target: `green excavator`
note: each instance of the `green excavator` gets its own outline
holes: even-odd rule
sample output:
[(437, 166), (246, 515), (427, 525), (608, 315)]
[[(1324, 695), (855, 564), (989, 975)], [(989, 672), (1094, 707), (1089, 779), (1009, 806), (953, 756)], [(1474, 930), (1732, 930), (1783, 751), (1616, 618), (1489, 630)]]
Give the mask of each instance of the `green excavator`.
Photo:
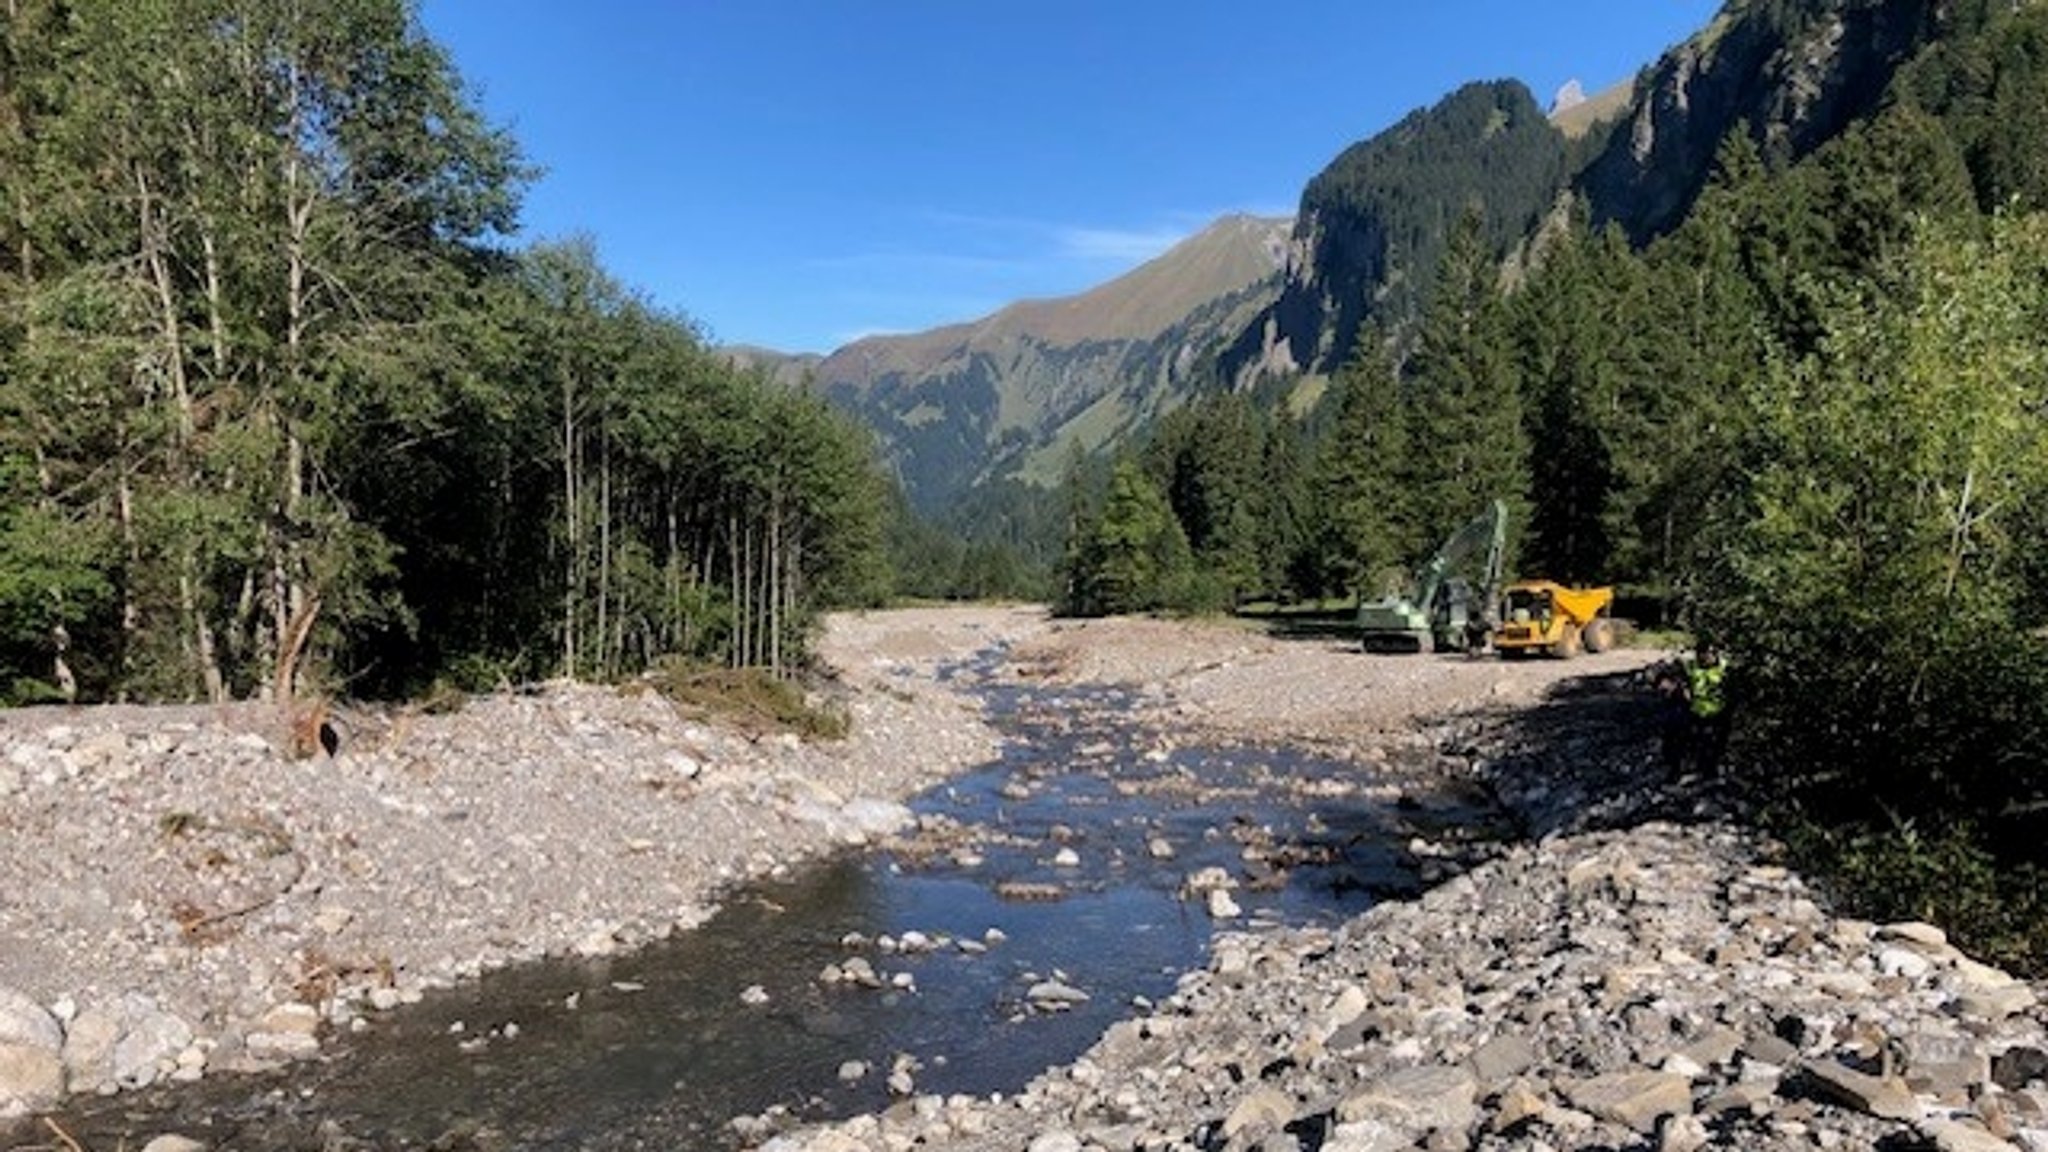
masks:
[[(1455, 531), (1421, 569), (1411, 590), (1360, 604), (1357, 617), (1363, 649), (1369, 652), (1481, 651), (1486, 647), (1495, 624), (1492, 618), (1499, 590), (1505, 549), (1507, 510), (1504, 501), (1494, 500), (1488, 509)], [(1477, 559), (1477, 572), (1470, 566)]]

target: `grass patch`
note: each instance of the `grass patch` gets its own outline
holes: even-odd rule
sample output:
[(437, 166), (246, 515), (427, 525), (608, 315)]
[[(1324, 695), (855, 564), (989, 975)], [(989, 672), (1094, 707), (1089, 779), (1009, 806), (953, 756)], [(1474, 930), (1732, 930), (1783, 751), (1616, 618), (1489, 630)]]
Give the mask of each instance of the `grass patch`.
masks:
[(762, 669), (740, 669), (673, 663), (655, 669), (645, 681), (675, 704), (687, 717), (730, 724), (750, 736), (792, 733), (809, 740), (840, 740), (850, 734), (850, 719), (843, 709), (814, 702), (798, 683), (779, 678)]

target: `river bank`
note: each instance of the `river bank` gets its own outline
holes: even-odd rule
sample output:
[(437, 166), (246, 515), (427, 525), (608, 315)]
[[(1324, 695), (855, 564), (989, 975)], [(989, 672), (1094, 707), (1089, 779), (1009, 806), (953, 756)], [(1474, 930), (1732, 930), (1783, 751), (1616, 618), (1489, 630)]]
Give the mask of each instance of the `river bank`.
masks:
[[(682, 720), (660, 698), (565, 687), (474, 702), (457, 715), (362, 717), (336, 759), (290, 762), (270, 748), (258, 715), (180, 709), (0, 714), (0, 830), (16, 848), (0, 869), (0, 1083), (19, 1110), (60, 1090), (97, 1091), (317, 1055), (328, 1037), (429, 988), (544, 955), (605, 955), (701, 922), (730, 884), (784, 870), (840, 844), (879, 841), (908, 817), (900, 801), (991, 756), (995, 738), (947, 665), (994, 649), (990, 674), (1020, 685), (1116, 683), (1161, 750), (1192, 740), (1307, 743), (1402, 792), (1404, 770), (1500, 796), (1532, 837), (1416, 900), (1385, 904), (1338, 929), (1272, 929), (1226, 937), (1174, 996), (1019, 1095), (999, 1100), (908, 1096), (892, 1111), (826, 1129), (778, 1136), (776, 1118), (741, 1124), (756, 1141), (784, 1148), (948, 1148), (1867, 1147), (2035, 1137), (2047, 1047), (2031, 990), (1967, 961), (1924, 927), (1881, 928), (1836, 918), (1757, 841), (1721, 822), (1711, 782), (1660, 782), (1641, 674), (1654, 655), (1624, 651), (1567, 663), (1364, 656), (1330, 642), (1281, 642), (1233, 626), (1133, 620), (1056, 623), (1035, 609), (976, 607), (838, 617), (821, 646), (855, 735), (815, 745)], [(1476, 861), (1443, 858), (1439, 878)]]
[(1433, 747), (1441, 777), (1484, 787), (1521, 821), (1528, 838), (1412, 901), (1386, 902), (1335, 930), (1276, 928), (1219, 936), (1206, 969), (1186, 975), (1166, 1002), (1138, 1006), (1088, 1053), (1008, 1098), (910, 1098), (886, 1113), (778, 1136), (772, 1122), (741, 1122), (774, 1152), (925, 1148), (958, 1152), (1199, 1149), (1388, 1152), (1401, 1149), (1939, 1149), (1947, 1152), (2048, 1147), (2048, 1020), (2035, 987), (1968, 958), (1926, 923), (1876, 925), (1837, 914), (1803, 878), (1777, 863), (1775, 846), (1740, 825), (1714, 780), (1665, 778), (1643, 654), (1615, 654), (1603, 663), (1517, 665), (1417, 659), (1388, 664), (1254, 638), (1194, 652), (1174, 642), (1175, 625), (1096, 624), (1098, 642), (1019, 649), (1022, 672), (1140, 684), (1151, 724), (1261, 740), (1290, 734), (1379, 763), (1389, 742)]

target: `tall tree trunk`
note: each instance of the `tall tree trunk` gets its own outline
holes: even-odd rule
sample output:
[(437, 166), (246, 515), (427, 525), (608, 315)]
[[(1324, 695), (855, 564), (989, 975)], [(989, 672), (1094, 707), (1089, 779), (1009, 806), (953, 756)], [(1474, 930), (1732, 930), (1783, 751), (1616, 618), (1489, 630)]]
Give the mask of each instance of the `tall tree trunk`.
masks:
[(599, 438), (600, 469), (598, 582), (595, 626), (597, 671), (600, 679), (609, 679), (613, 672), (609, 643), (611, 555), (611, 476), (609, 431), (600, 413)]
[[(144, 262), (156, 302), (165, 380), (170, 388), (173, 433), (170, 457), (171, 484), (186, 490), (199, 483), (189, 458), (196, 429), (193, 398), (186, 371), (184, 346), (173, 281), (166, 251), (170, 239), (146, 171), (138, 165), (133, 173), (137, 189), (138, 228)], [(197, 543), (183, 532), (178, 540), (179, 606), (190, 671), (196, 675), (210, 703), (220, 703), (225, 697), (224, 681), (217, 659), (215, 640), (199, 599)]]
[[(308, 592), (301, 577), (297, 525), (305, 482), (305, 450), (297, 428), (296, 411), (306, 403), (305, 344), (308, 323), (307, 282), (310, 226), (318, 194), (308, 179), (297, 143), (304, 130), (302, 76), (296, 67), (289, 68), (290, 138), (283, 149), (286, 223), (286, 285), (285, 395), (276, 413), (284, 446), (272, 547), (272, 651), (279, 658), (276, 668), (284, 668), (283, 654), (292, 641), (293, 625), (305, 607)], [(276, 699), (289, 699), (293, 685), (272, 682), (272, 691)]]
[(563, 603), (562, 674), (573, 680), (577, 675), (577, 658), (576, 629), (579, 601), (578, 596), (580, 577), (580, 542), (576, 464), (576, 429), (574, 413), (574, 387), (571, 374), (565, 371), (562, 388), (562, 440), (563, 494), (566, 540)]

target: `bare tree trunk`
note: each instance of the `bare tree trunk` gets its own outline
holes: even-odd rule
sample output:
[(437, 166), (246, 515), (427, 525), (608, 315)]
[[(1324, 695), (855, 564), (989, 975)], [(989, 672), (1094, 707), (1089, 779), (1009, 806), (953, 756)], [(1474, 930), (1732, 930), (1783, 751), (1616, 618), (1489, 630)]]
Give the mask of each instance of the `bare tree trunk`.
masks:
[[(158, 307), (165, 381), (170, 385), (173, 413), (172, 482), (180, 488), (196, 484), (189, 457), (196, 426), (174, 286), (165, 250), (169, 239), (146, 172), (138, 167), (133, 171), (138, 193), (138, 224), (143, 256)], [(209, 702), (220, 703), (225, 697), (223, 678), (217, 660), (214, 639), (198, 596), (198, 561), (194, 543), (188, 538), (179, 539), (179, 605), (183, 623), (182, 634), (189, 638), (188, 652)]]
[(612, 674), (609, 638), (611, 555), (611, 490), (610, 447), (608, 431), (601, 420), (599, 432), (600, 476), (598, 582), (595, 628), (598, 674), (601, 679), (609, 679)]
[(768, 525), (766, 611), (768, 626), (768, 661), (771, 671), (779, 677), (782, 671), (780, 592), (782, 551), (781, 540), (781, 494), (779, 484), (772, 498)]
[[(295, 66), (289, 70), (289, 87), (291, 139), (285, 145), (286, 275), (286, 394), (276, 414), (285, 447), (272, 549), (272, 635), (280, 664), (291, 639), (292, 626), (307, 602), (307, 591), (295, 569), (299, 567), (296, 525), (305, 484), (304, 448), (293, 414), (295, 406), (304, 403), (305, 375), (305, 341), (308, 323), (307, 278), (310, 227), (318, 192), (309, 186), (297, 142), (303, 128), (301, 75)], [(272, 691), (279, 700), (289, 698), (290, 685), (273, 683)]]
[(580, 543), (575, 445), (574, 390), (571, 375), (565, 372), (562, 389), (562, 441), (563, 483), (566, 549), (564, 581), (563, 628), (563, 675), (573, 680), (577, 674), (576, 620), (578, 612), (578, 587), (580, 579)]

